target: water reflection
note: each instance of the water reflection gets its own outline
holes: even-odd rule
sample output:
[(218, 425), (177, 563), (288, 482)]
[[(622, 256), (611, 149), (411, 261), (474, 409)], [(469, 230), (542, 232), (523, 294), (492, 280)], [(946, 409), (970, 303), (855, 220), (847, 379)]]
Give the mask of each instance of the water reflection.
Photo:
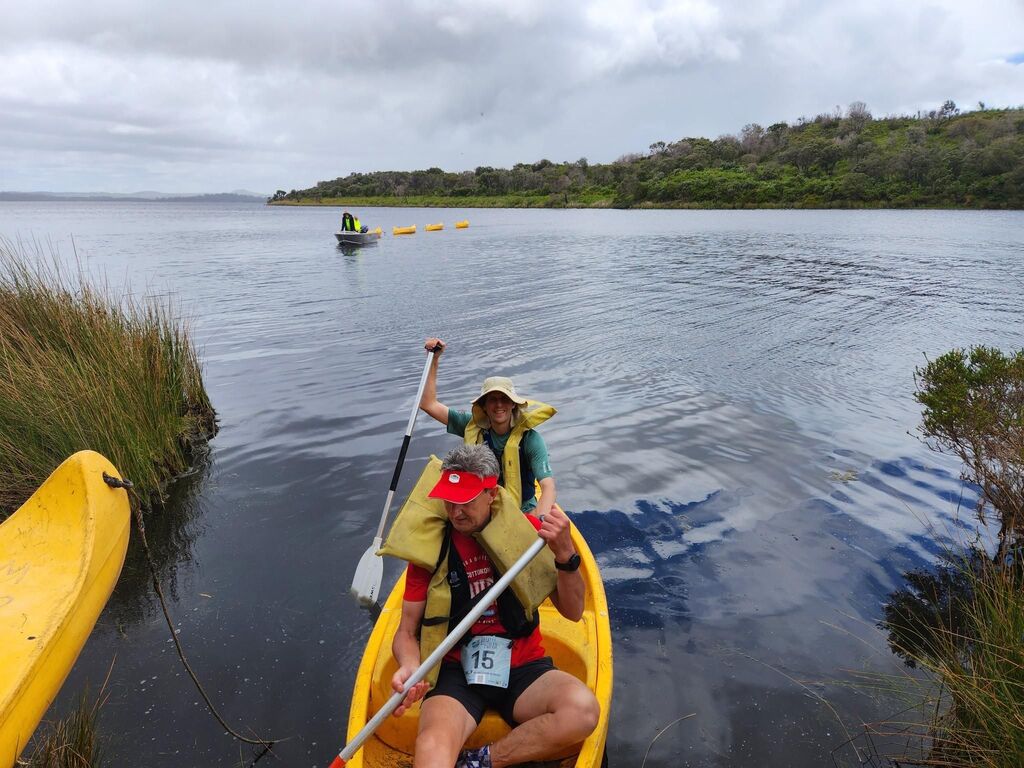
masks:
[(728, 534), (727, 511), (736, 507), (735, 499), (723, 491), (715, 491), (702, 500), (688, 503), (665, 501), (636, 500), (636, 511), (628, 515), (618, 510), (601, 511), (591, 510), (571, 514), (572, 519), (585, 535), (600, 567), (609, 603), (613, 632), (636, 628), (664, 629), (668, 624), (685, 628), (691, 618), (688, 608), (684, 561), (699, 562), (706, 545), (701, 542), (707, 532), (700, 532), (689, 542), (686, 537), (695, 529), (715, 529), (709, 538), (718, 539)]
[[(202, 533), (201, 521), (204, 511), (202, 495), (212, 469), (213, 462), (209, 451), (197, 450), (194, 454), (194, 463), (189, 472), (175, 479), (168, 488), (164, 504), (144, 512), (145, 535), (158, 579), (167, 599), (178, 602), (178, 573), (181, 568), (192, 564), (194, 543)], [(105, 620), (114, 622), (122, 633), (132, 624), (144, 620), (157, 606), (152, 584), (153, 574), (136, 527), (137, 523), (133, 514), (132, 527), (127, 554), (121, 574), (105, 610)]]
[(891, 593), (884, 607), (884, 618), (878, 625), (887, 632), (890, 649), (909, 667), (943, 665), (948, 661), (951, 643), (964, 650), (978, 641), (971, 619), (972, 615), (969, 607), (978, 595), (978, 588), (994, 578), (1007, 578), (1013, 583), (1024, 584), (1024, 547), (1019, 547), (1001, 567), (983, 547), (972, 544), (960, 551), (943, 550), (935, 566), (904, 572), (905, 586)]

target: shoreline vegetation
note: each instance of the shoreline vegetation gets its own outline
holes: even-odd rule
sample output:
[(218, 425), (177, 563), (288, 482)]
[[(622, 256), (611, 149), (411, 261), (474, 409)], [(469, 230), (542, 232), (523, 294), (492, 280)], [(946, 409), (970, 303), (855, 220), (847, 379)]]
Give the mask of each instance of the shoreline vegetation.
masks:
[(750, 123), (737, 135), (654, 142), (646, 153), (624, 155), (612, 163), (592, 164), (587, 161), (519, 163), (509, 169), (485, 167), (450, 173), (435, 167), (424, 170), (354, 173), (301, 190), (277, 190), (267, 204), (381, 207), (761, 209), (765, 208), (879, 208), (1024, 209), (1024, 108), (988, 109), (981, 103), (975, 111), (963, 112), (950, 100), (937, 110), (915, 116), (873, 117), (865, 104), (856, 101), (847, 109), (766, 127)]
[(0, 522), (16, 510), (66, 457), (81, 449), (93, 449), (108, 457), (135, 486), (129, 495), (135, 509), (161, 503), (170, 481), (187, 471), (216, 431), (216, 416), (203, 385), (199, 360), (186, 327), (166, 304), (116, 295), (106, 285), (94, 286), (80, 269), (73, 277), (59, 265), (56, 255), (45, 256), (37, 245), (33, 254), (0, 239), (0, 363), (6, 374), (0, 378)]
[(890, 595), (880, 626), (888, 631), (890, 648), (911, 668), (925, 671), (924, 683), (911, 684), (909, 691), (920, 717), (882, 724), (873, 731), (883, 736), (910, 736), (915, 743), (913, 755), (890, 758), (894, 764), (945, 766), (949, 768), (1015, 768), (1024, 764), (1024, 486), (1024, 349), (1008, 354), (984, 346), (947, 352), (916, 371), (916, 398), (923, 407), (922, 436), (931, 449), (957, 456), (963, 463), (962, 480), (979, 492), (975, 513), (981, 526), (996, 527), (993, 552), (988, 552), (980, 537), (968, 542), (932, 534), (944, 553), (937, 568), (904, 574), (908, 585)]

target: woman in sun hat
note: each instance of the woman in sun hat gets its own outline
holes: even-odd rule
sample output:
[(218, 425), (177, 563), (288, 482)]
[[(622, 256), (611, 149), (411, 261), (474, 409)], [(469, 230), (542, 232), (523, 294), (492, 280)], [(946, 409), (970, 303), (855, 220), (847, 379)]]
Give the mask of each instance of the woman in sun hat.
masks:
[[(445, 426), (449, 433), (462, 437), (467, 444), (485, 443), (492, 449), (500, 464), (499, 483), (519, 501), (522, 510), (541, 516), (549, 512), (556, 499), (556, 488), (545, 441), (534, 428), (555, 414), (555, 409), (550, 405), (526, 399), (518, 394), (511, 379), (501, 376), (492, 376), (485, 379), (479, 395), (472, 403), (470, 412), (447, 407), (436, 398), (436, 382), (439, 359), (446, 347), (442, 339), (432, 337), (425, 340), (424, 346), (428, 351), (435, 350), (419, 408)], [(536, 494), (534, 480), (540, 484), (540, 498)]]

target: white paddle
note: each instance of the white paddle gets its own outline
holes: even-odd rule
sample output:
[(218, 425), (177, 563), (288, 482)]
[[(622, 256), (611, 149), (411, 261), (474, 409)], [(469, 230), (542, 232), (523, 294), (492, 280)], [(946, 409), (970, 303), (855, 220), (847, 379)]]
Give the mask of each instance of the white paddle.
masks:
[(435, 347), (428, 355), (398, 458), (377, 531), (372, 543), (359, 560), (352, 582), (351, 592), (363, 606), (370, 606), (375, 603), (380, 589), (383, 574), (382, 559), (376, 555), (376, 551), (380, 548), (388, 514), (409, 445), (432, 360), (432, 355), (437, 353), (439, 347)]
[(460, 641), (463, 636), (506, 588), (509, 584), (545, 546), (545, 539), (538, 538), (503, 576), (490, 587), (487, 594), (463, 619), (435, 650), (413, 673), (406, 682), (402, 692), (395, 692), (387, 702), (331, 762), (330, 768), (343, 768), (363, 744), (379, 726), (402, 702), (410, 689), (425, 678), (429, 671)]

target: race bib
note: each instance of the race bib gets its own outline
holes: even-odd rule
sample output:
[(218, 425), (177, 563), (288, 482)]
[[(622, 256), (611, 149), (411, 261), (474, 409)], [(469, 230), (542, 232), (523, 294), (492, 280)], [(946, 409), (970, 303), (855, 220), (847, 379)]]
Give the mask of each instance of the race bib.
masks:
[(512, 640), (502, 637), (482, 635), (474, 638), (462, 648), (461, 655), (462, 666), (468, 684), (475, 685), (481, 684), (507, 689), (510, 669)]

